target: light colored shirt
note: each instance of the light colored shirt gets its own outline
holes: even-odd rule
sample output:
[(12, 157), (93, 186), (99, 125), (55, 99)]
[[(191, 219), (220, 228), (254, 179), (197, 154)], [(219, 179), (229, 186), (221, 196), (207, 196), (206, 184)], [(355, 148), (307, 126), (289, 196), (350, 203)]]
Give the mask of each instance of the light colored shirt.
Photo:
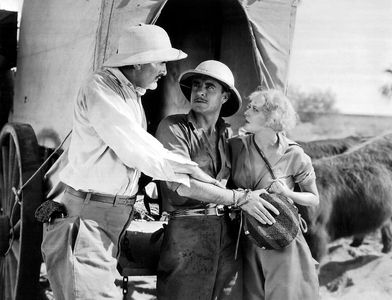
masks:
[(146, 118), (141, 102), (141, 96), (146, 91), (135, 87), (121, 72), (118, 68), (107, 68), (93, 74), (80, 89), (74, 108), (74, 115), (72, 137), (68, 151), (68, 162), (59, 175), (61, 181), (77, 190), (130, 196), (136, 194), (138, 189), (138, 182), (141, 172), (155, 179), (174, 181), (189, 185), (188, 175), (178, 174), (185, 164), (191, 165), (195, 163), (169, 151), (163, 147), (161, 143), (146, 131)]

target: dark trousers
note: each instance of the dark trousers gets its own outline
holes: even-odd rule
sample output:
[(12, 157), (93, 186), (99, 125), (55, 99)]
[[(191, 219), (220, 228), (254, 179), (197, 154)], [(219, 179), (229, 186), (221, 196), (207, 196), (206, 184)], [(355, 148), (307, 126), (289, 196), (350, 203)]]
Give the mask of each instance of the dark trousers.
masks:
[(157, 289), (158, 300), (168, 299), (173, 300), (178, 299), (185, 300), (200, 299), (204, 300), (215, 299), (242, 299), (242, 260), (234, 260), (235, 246), (235, 236), (230, 231), (228, 220), (222, 216), (188, 216), (171, 219), (168, 224), (163, 240), (158, 268)]

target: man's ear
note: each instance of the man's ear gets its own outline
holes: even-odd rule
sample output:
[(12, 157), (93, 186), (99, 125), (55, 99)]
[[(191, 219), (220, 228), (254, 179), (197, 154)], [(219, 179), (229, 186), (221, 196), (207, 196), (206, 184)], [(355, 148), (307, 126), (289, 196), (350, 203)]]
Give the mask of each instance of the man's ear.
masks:
[(134, 67), (135, 70), (141, 70), (141, 64), (135, 64)]
[(222, 98), (223, 99), (223, 103), (227, 102), (227, 100), (228, 100), (230, 96), (230, 92), (224, 92), (224, 94)]

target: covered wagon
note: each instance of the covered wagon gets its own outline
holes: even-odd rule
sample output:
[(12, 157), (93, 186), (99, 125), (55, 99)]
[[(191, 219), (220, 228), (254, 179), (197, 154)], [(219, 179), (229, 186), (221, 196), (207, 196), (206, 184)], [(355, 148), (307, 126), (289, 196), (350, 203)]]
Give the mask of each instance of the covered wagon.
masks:
[[(141, 23), (154, 23), (166, 29), (174, 47), (181, 49), (189, 55), (187, 59), (167, 64), (168, 75), (161, 80), (159, 87), (142, 97), (148, 121), (148, 131), (153, 134), (160, 120), (170, 114), (187, 112), (190, 104), (183, 96), (177, 83), (178, 75), (186, 69), (193, 68), (203, 60), (211, 59), (220, 60), (229, 66), (235, 75), (238, 89), (243, 99), (259, 85), (286, 89), (287, 79), (297, 4), (296, 0), (112, 0), (91, 1), (47, 0), (24, 1), (19, 36), (13, 107), (8, 123), (2, 129), (0, 139), (1, 162), (0, 167), (1, 202), (0, 207), (0, 299), (37, 299), (40, 267), (42, 262), (40, 248), (42, 233), (42, 226), (34, 220), (34, 211), (45, 198), (42, 191), (43, 173), (48, 165), (29, 180), (50, 152), (58, 146), (71, 129), (73, 104), (82, 81), (87, 74), (101, 67), (106, 58), (116, 51), (117, 41), (122, 28)], [(243, 107), (239, 113), (227, 119), (235, 134), (243, 123), (242, 113), (246, 103), (245, 99)], [(132, 274), (139, 274), (136, 264)], [(67, 141), (62, 147), (67, 147)]]

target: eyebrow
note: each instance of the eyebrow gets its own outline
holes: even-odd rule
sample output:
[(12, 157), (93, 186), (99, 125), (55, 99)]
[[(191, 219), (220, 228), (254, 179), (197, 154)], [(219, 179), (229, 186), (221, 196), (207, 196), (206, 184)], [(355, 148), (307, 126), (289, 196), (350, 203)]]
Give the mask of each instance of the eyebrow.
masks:
[(209, 81), (205, 81), (206, 86), (212, 86), (216, 87), (216, 84), (213, 82)]

